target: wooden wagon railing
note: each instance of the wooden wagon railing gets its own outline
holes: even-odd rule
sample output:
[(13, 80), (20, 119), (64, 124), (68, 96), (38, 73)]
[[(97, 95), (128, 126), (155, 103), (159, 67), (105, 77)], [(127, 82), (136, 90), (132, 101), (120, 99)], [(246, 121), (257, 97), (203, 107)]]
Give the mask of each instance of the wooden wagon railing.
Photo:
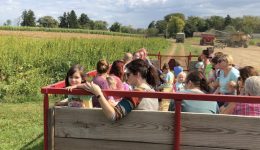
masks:
[[(237, 102), (250, 103), (260, 103), (260, 96), (256, 97), (240, 96), (214, 95), (207, 95), (154, 92), (121, 91), (107, 90), (103, 90), (103, 94), (122, 97), (142, 97), (166, 99), (175, 99), (175, 112), (165, 112), (133, 111), (126, 117), (119, 121), (115, 122), (108, 121), (105, 117), (101, 109), (79, 109), (54, 107), (50, 109), (49, 104), (49, 94), (62, 94), (85, 95), (92, 94), (80, 89), (76, 89), (69, 93), (65, 88), (65, 81), (60, 82), (41, 88), (41, 91), (44, 96), (44, 113), (44, 150), (51, 149), (59, 150), (82, 149), (91, 149), (95, 150), (104, 149), (112, 150), (119, 149), (133, 150), (150, 149), (171, 149), (178, 150), (182, 149), (186, 150), (196, 150), (247, 149), (259, 149), (260, 145), (260, 118), (256, 117), (217, 115), (186, 113), (181, 113), (181, 101), (185, 99), (191, 100), (212, 101)], [(162, 57), (169, 57), (159, 54), (155, 54), (160, 62)], [(96, 71), (92, 71), (87, 74), (94, 77)], [(187, 56), (190, 63), (192, 57), (197, 57), (190, 54), (191, 55)]]
[[(207, 149), (211, 150), (230, 149), (258, 149), (260, 146), (260, 118), (254, 117), (245, 117), (218, 115), (196, 114), (181, 114), (181, 101), (185, 99), (193, 100), (212, 101), (239, 102), (256, 103), (260, 103), (260, 97), (233, 96), (213, 95), (180, 94), (174, 93), (152, 92), (138, 92), (103, 90), (106, 95), (134, 97), (145, 97), (171, 99), (175, 99), (175, 113), (171, 112), (161, 112), (133, 111), (125, 118), (116, 122), (112, 122), (107, 120), (101, 110), (91, 109), (55, 108), (48, 119), (49, 101), (48, 94), (65, 94), (86, 95), (90, 93), (80, 89), (76, 89), (69, 93), (64, 87), (64, 82), (60, 82), (53, 85), (43, 87), (41, 91), (44, 95), (44, 149), (53, 148), (52, 140), (54, 140), (54, 149), (112, 149), (122, 149), (128, 147), (125, 149), (146, 149), (146, 147), (150, 149), (173, 149), (177, 150), (184, 149)], [(51, 127), (54, 129), (54, 134), (52, 137), (49, 131)], [(104, 144), (111, 144), (107, 147), (104, 147)]]

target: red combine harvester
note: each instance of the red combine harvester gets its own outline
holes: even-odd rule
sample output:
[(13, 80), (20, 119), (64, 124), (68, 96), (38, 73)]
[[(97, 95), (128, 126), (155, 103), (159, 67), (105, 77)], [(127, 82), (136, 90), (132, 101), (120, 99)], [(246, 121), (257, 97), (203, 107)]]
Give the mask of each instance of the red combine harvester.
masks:
[(214, 46), (215, 35), (213, 34), (201, 34), (200, 46), (201, 45), (210, 45)]

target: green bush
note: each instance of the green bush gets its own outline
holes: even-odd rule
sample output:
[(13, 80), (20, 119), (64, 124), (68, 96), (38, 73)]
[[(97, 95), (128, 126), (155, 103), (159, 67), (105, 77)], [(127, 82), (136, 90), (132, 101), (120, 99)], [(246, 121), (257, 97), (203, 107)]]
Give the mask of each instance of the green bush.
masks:
[(250, 40), (249, 43), (249, 45), (255, 45), (257, 43), (253, 40)]

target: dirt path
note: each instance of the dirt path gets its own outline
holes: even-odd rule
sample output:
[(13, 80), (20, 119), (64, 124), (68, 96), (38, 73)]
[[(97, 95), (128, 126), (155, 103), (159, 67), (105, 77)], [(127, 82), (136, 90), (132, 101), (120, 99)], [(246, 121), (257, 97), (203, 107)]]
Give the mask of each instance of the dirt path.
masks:
[[(163, 55), (174, 55), (176, 49), (176, 45), (174, 41), (172, 40), (168, 40), (171, 41), (171, 45), (169, 49), (167, 49), (169, 50), (162, 54)], [(163, 66), (164, 63), (168, 63), (171, 58), (167, 57), (162, 57), (162, 62), (161, 62)]]
[[(214, 52), (222, 52), (226, 54), (230, 54), (233, 58), (234, 60), (234, 64), (238, 65), (239, 67), (248, 66), (252, 66), (258, 70), (260, 73), (260, 47), (256, 46), (251, 46), (251, 45), (247, 48), (240, 47), (238, 48), (226, 47), (223, 49), (217, 49), (215, 48)], [(203, 49), (204, 49), (208, 46), (201, 46), (197, 44), (192, 44), (195, 46), (197, 46)]]
[[(185, 56), (189, 54), (186, 54), (184, 47), (185, 46), (181, 43), (176, 43), (175, 40), (171, 40), (172, 44), (168, 51), (164, 54), (166, 55), (177, 56)], [(183, 65), (184, 69), (186, 69), (187, 63), (187, 58), (181, 57), (177, 57), (173, 58), (176, 59), (181, 65), (182, 67)], [(164, 63), (168, 63), (171, 58), (172, 57), (162, 57), (162, 66)]]
[[(247, 48), (242, 48), (244, 47), (236, 48), (227, 47), (223, 49), (218, 48), (213, 51), (218, 52), (222, 52), (226, 54), (230, 54), (233, 58), (234, 60), (234, 64), (235, 64), (241, 67), (246, 66), (252, 66), (258, 70), (260, 73), (260, 47), (256, 46), (251, 46), (251, 45)], [(174, 39), (173, 41), (172, 39), (172, 45), (167, 54), (167, 55), (180, 56), (184, 56), (189, 55), (188, 52), (185, 51), (184, 46), (182, 43), (175, 43)], [(178, 60), (184, 68), (185, 69), (186, 69), (187, 59), (183, 58), (176, 58), (176, 60)], [(201, 48), (201, 50), (205, 49), (209, 46), (200, 46), (199, 43), (191, 42), (191, 44), (192, 46)], [(161, 62), (167, 62), (171, 59), (166, 57), (161, 59), (164, 60)]]

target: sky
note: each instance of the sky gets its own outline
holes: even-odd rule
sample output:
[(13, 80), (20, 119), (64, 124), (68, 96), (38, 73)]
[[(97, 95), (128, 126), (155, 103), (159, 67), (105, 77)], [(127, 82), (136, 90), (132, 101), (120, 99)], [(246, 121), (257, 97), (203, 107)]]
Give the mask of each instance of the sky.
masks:
[(135, 28), (146, 28), (154, 20), (162, 20), (165, 15), (178, 12), (183, 13), (185, 17), (194, 16), (206, 17), (216, 15), (225, 17), (228, 13), (232, 17), (241, 17), (245, 15), (260, 16), (260, 0), (69, 0), (71, 1), (65, 0), (0, 0), (0, 26), (8, 19), (12, 20), (12, 25), (16, 25), (23, 11), (31, 9), (35, 14), (36, 18), (49, 15), (57, 19), (65, 12), (75, 11), (78, 17), (83, 13), (87, 14), (90, 19), (107, 21), (109, 25), (117, 21), (118, 22), (124, 25), (131, 25)]

